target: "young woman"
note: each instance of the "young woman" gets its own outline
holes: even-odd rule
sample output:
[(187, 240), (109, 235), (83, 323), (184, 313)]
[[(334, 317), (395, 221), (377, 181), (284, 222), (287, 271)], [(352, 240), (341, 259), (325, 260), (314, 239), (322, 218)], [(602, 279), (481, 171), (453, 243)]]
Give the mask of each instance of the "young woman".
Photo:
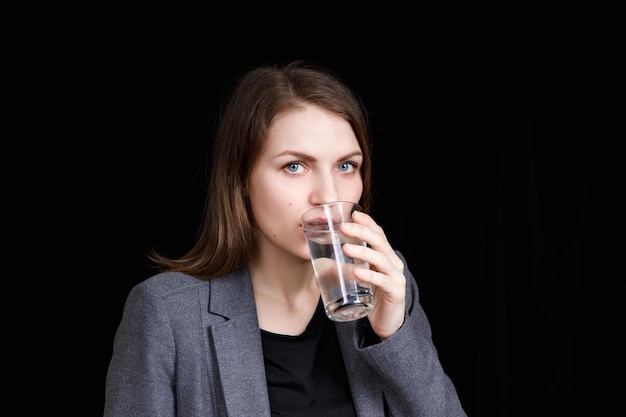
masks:
[[(367, 114), (357, 96), (332, 71), (299, 60), (283, 66), (253, 68), (239, 79), (222, 109), (216, 133), (206, 209), (200, 233), (194, 246), (183, 256), (174, 260), (154, 252), (149, 255), (160, 272), (134, 287), (128, 297), (117, 333), (106, 381), (104, 417), (171, 416), (325, 416), (399, 416), (465, 416), (454, 386), (440, 364), (427, 318), (419, 302), (417, 285), (401, 253), (393, 249), (380, 226), (367, 214), (371, 197), (371, 160)], [(368, 242), (368, 247), (344, 245), (346, 255), (367, 261), (371, 268), (355, 270), (356, 277), (374, 287), (374, 308), (367, 317), (344, 323), (331, 322), (324, 314), (300, 220), (302, 214), (312, 206), (336, 200), (358, 201), (365, 213), (354, 213), (354, 225), (343, 233)]]

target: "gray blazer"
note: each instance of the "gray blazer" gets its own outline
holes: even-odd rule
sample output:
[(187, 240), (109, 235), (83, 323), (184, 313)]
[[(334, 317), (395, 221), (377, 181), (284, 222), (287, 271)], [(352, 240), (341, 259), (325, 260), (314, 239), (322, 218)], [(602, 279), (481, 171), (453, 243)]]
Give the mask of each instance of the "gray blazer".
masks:
[[(259, 325), (257, 319), (253, 290), (248, 269), (244, 270), (207, 281), (179, 273), (164, 273), (156, 275), (135, 286), (129, 293), (115, 338), (106, 380), (104, 417), (190, 417), (194, 416), (271, 417)], [(430, 325), (418, 299), (418, 286), (404, 263), (407, 280), (407, 307), (405, 324), (395, 335), (383, 342), (366, 347), (363, 334), (367, 318), (352, 322), (335, 324), (346, 367), (356, 412), (359, 417), (395, 416), (400, 417), (448, 417), (465, 416), (454, 386), (442, 368), (431, 335)]]

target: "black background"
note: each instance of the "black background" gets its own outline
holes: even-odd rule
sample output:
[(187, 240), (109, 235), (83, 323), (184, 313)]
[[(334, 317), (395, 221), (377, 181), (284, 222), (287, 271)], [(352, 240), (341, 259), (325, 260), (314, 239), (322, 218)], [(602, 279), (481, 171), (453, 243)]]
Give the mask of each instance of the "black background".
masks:
[[(492, 31), (471, 24), (415, 27), (406, 22), (392, 35), (370, 20), (330, 35), (326, 21), (277, 27), (258, 20), (253, 31), (245, 23), (206, 31), (203, 27), (220, 24), (219, 14), (179, 31), (163, 18), (137, 12), (130, 18), (103, 19), (93, 30), (88, 19), (53, 41), (40, 36), (36, 64), (27, 68), (42, 100), (25, 99), (53, 117), (30, 120), (38, 140), (24, 142), (31, 155), (23, 177), (43, 168), (33, 183), (43, 192), (23, 186), (22, 193), (47, 209), (28, 211), (30, 218), (46, 224), (48, 241), (41, 237), (42, 269), (56, 270), (54, 309), (64, 315), (46, 333), (46, 342), (60, 354), (44, 357), (59, 366), (77, 365), (68, 387), (84, 391), (84, 380), (92, 388), (82, 399), (101, 415), (105, 378), (114, 335), (128, 290), (152, 274), (143, 252), (152, 245), (171, 255), (182, 254), (194, 241), (204, 204), (206, 159), (210, 152), (212, 127), (218, 105), (235, 77), (251, 66), (304, 58), (329, 66), (359, 93), (370, 113), (373, 131), (375, 197), (372, 213), (386, 231), (391, 244), (404, 253), (417, 280), (443, 366), (455, 383), (468, 416), (557, 416), (610, 409), (624, 383), (614, 383), (623, 328), (617, 290), (624, 278), (623, 189), (622, 129), (607, 129), (607, 123), (621, 113), (610, 103), (619, 98), (608, 78), (618, 61), (583, 30), (568, 27), (546, 30), (535, 22), (522, 22), (509, 31), (505, 20)], [(60, 303), (62, 295), (73, 301)]]

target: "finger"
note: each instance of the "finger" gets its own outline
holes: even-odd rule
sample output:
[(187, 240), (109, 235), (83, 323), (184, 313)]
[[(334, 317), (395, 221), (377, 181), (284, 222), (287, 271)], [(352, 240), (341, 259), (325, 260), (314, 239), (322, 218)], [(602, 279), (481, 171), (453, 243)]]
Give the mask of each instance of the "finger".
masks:
[(354, 223), (341, 224), (342, 231), (346, 235), (360, 239), (368, 243), (368, 245), (382, 251), (387, 251), (391, 253), (392, 249), (382, 228), (368, 215), (364, 213), (356, 212), (354, 214), (359, 214), (355, 219)]

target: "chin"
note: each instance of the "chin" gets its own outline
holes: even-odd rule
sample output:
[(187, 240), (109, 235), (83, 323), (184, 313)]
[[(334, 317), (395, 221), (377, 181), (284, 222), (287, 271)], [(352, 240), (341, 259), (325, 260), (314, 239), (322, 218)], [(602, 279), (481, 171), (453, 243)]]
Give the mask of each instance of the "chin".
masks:
[(305, 261), (310, 262), (311, 258), (310, 252), (309, 251), (307, 246), (304, 251), (300, 253), (300, 258)]

